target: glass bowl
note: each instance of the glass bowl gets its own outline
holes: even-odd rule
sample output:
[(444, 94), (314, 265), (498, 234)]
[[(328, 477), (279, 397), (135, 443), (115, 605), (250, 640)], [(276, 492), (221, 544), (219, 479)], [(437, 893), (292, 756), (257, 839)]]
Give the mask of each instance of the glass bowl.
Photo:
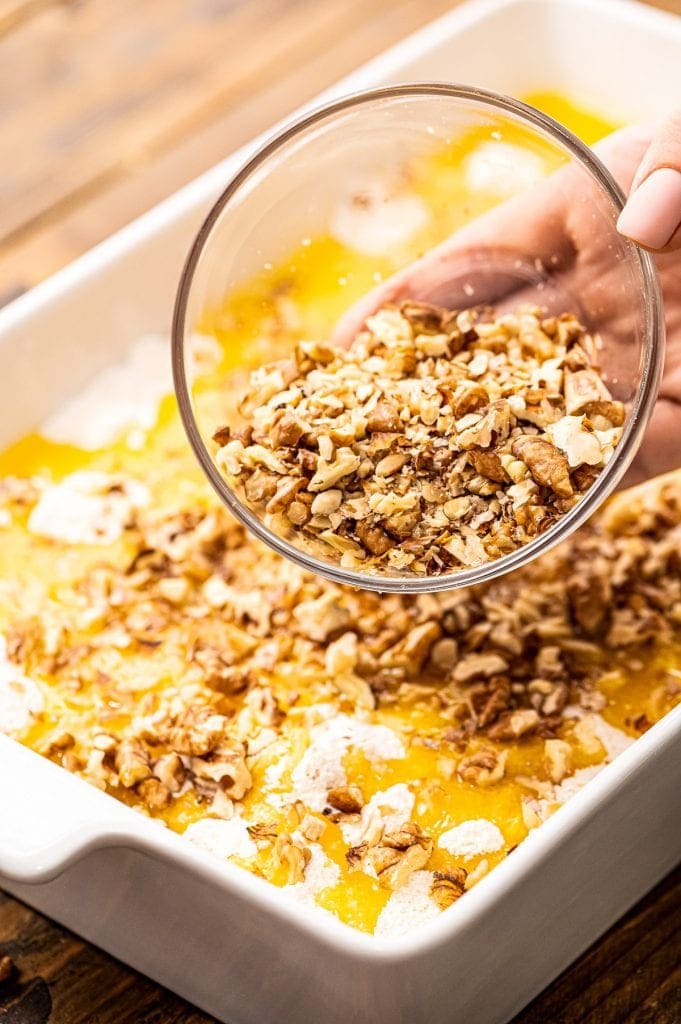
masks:
[[(519, 567), (561, 541), (590, 516), (621, 479), (636, 452), (656, 398), (663, 348), (663, 312), (652, 257), (618, 234), (615, 226), (624, 198), (608, 171), (585, 145), (551, 118), (516, 100), (476, 88), (445, 84), (409, 84), (367, 91), (328, 104), (288, 125), (249, 159), (220, 195), (197, 235), (181, 276), (173, 323), (173, 366), (177, 398), (188, 438), (207, 477), (226, 506), (246, 528), (285, 557), (336, 582), (379, 591), (437, 591), (479, 583)], [(626, 405), (623, 435), (609, 462), (576, 505), (539, 536), (499, 559), (437, 575), (349, 570), (313, 551), (297, 535), (276, 534), (241, 490), (232, 488), (215, 462), (214, 431), (235, 418), (247, 371), (290, 352), (300, 339), (329, 340), (341, 315), (375, 305), (375, 296), (356, 304), (371, 288), (392, 288), (393, 275), (432, 251), (445, 242), (446, 259), (426, 255), (399, 294), (459, 308), (485, 303), (537, 302), (550, 313), (573, 312), (601, 338), (600, 360), (611, 395)], [(196, 331), (216, 335), (222, 344), (222, 369), (210, 387), (194, 371), (192, 349)]]

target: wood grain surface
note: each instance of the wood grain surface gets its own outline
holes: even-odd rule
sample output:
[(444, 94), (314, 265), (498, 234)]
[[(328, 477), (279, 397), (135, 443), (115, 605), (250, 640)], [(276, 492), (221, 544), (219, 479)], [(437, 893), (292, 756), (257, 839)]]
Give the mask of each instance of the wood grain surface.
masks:
[[(457, 4), (461, 0), (0, 0), (0, 304), (23, 292), (201, 173), (242, 143), (383, 49)], [(681, 0), (652, 0), (654, 6), (681, 13)]]
[[(209, 1024), (213, 1019), (16, 901), (0, 893), (0, 950), (14, 959), (17, 973), (0, 987), (0, 1024)], [(681, 868), (671, 875), (513, 1021), (513, 1024), (679, 1024), (681, 1020)]]
[[(453, 6), (453, 0), (0, 0), (0, 304), (21, 293), (192, 179), (243, 142), (387, 46)], [(209, 1017), (11, 898), (0, 894), (0, 951), (15, 960), (18, 970), (0, 985), (0, 1024), (207, 1024)], [(514, 1024), (681, 1024), (681, 869), (672, 874), (515, 1020)], [(655, 0), (654, 6), (681, 13), (681, 0)]]

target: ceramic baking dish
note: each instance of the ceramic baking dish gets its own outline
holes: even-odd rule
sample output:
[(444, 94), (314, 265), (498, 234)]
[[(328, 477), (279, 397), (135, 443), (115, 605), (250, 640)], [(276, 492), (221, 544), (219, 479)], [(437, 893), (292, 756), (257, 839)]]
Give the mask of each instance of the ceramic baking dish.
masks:
[[(382, 941), (349, 929), (330, 916), (299, 908), (282, 892), (237, 867), (219, 861), (5, 737), (0, 737), (0, 885), (229, 1024), (337, 1024), (355, 1021), (371, 1024), (501, 1024), (514, 1014), (681, 858), (681, 707), (652, 728), (535, 832), (449, 913), (404, 938)], [(325, 97), (401, 80), (445, 79), (465, 81), (517, 94), (544, 88), (564, 92), (619, 119), (656, 116), (681, 89), (681, 20), (622, 0), (480, 0), (451, 12), (337, 85)], [(36, 426), (99, 369), (112, 362), (141, 334), (168, 330), (180, 263), (202, 216), (250, 147), (245, 148), (98, 248), (0, 313), (0, 445)]]

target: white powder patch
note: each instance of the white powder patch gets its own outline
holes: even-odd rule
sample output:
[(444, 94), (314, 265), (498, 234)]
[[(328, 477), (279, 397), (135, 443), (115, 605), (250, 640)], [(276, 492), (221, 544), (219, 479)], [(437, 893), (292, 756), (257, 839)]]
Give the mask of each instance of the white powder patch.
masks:
[(356, 822), (341, 822), (341, 828), (344, 840), (350, 846), (357, 846), (366, 834), (371, 831), (375, 825), (381, 825), (385, 831), (389, 832), (397, 830), (410, 819), (416, 799), (405, 783), (398, 783), (374, 795), (362, 809), (360, 820)]
[(634, 739), (621, 730), (611, 725), (600, 714), (592, 713), (589, 717), (593, 723), (594, 731), (598, 739), (605, 749), (608, 761), (611, 761), (635, 742)]
[(578, 705), (568, 705), (563, 712), (564, 717), (570, 719), (579, 719), (591, 723), (595, 735), (602, 745), (606, 754), (606, 761), (610, 762), (636, 741), (623, 731), (611, 725), (597, 712), (587, 712)]
[(217, 368), (224, 354), (223, 348), (215, 337), (197, 332), (190, 334), (188, 347), (189, 353), (189, 375), (192, 382), (202, 374), (209, 373)]
[(46, 487), (28, 518), (28, 528), (33, 534), (74, 544), (110, 544), (121, 536), (134, 510), (148, 504), (149, 491), (142, 483), (93, 471), (78, 471), (66, 477), (58, 484)]
[(432, 872), (424, 870), (413, 872), (405, 885), (392, 894), (379, 916), (373, 934), (378, 937), (397, 937), (411, 933), (413, 929), (439, 916), (442, 911), (430, 896), (430, 890), (433, 879)]
[[(128, 445), (133, 451), (142, 447), (148, 431), (156, 425), (161, 400), (173, 392), (170, 345), (168, 337), (163, 335), (148, 335), (142, 337), (130, 347), (122, 360), (96, 374), (80, 392), (51, 416), (42, 426), (41, 433), (47, 439), (58, 443), (74, 445), (84, 450), (95, 451), (113, 443), (125, 432), (129, 432)], [(216, 339), (195, 333), (190, 340), (190, 377), (218, 365), (222, 352)]]
[[(264, 784), (267, 789), (275, 789), (281, 785), (281, 781), (289, 765), (289, 760), (286, 755), (287, 751), (286, 743), (280, 742), (277, 747), (276, 760), (266, 767), (264, 774)], [(273, 803), (277, 804), (277, 794), (273, 794)]]
[(374, 724), (343, 714), (339, 714), (312, 727), (310, 731), (310, 745), (292, 774), (292, 788), (289, 800), (302, 800), (311, 810), (320, 811), (326, 806), (328, 789), (345, 785), (348, 780), (342, 762), (343, 757), (351, 748), (360, 749), (371, 763), (401, 758), (405, 756), (405, 748), (398, 734), (387, 726)]
[(335, 886), (340, 881), (340, 870), (337, 864), (330, 860), (320, 845), (315, 843), (308, 843), (299, 832), (293, 832), (292, 839), (305, 843), (310, 851), (311, 857), (305, 868), (303, 881), (291, 884), (284, 887), (287, 893), (299, 902), (309, 904), (315, 902), (317, 896), (325, 889)]
[(509, 143), (488, 142), (480, 145), (466, 158), (465, 165), (466, 184), (471, 190), (490, 191), (498, 195), (509, 196), (534, 185), (546, 175), (543, 161), (538, 156)]
[(339, 241), (353, 250), (369, 255), (377, 255), (391, 251), (395, 246), (406, 241), (428, 221), (428, 210), (423, 201), (416, 196), (396, 193), (385, 183), (373, 180), (343, 200), (336, 208), (331, 218), (330, 226), (331, 234)]
[(190, 824), (183, 835), (196, 845), (217, 857), (224, 859), (234, 856), (249, 858), (255, 856), (257, 852), (256, 845), (248, 834), (246, 822), (240, 817), (236, 816), (228, 820), (213, 818), (205, 818)]
[(124, 359), (96, 374), (86, 387), (44, 423), (41, 432), (47, 439), (60, 443), (74, 445), (86, 450), (97, 450), (115, 442), (124, 431), (136, 429), (146, 431), (155, 425), (161, 400), (173, 391), (169, 339), (164, 336), (151, 335), (140, 338), (127, 352)]
[(34, 717), (43, 710), (45, 702), (42, 692), (37, 684), (23, 674), (19, 668), (7, 659), (5, 638), (0, 635), (0, 732), (7, 734), (18, 734), (30, 725)]
[(604, 765), (595, 765), (582, 768), (575, 771), (573, 775), (568, 777), (555, 787), (554, 792), (553, 801), (541, 801), (542, 804), (556, 802), (561, 805), (565, 803), (570, 799), (599, 773)]
[(496, 825), (486, 819), (470, 819), (448, 830), (439, 837), (438, 846), (446, 850), (454, 856), (461, 856), (466, 859), (500, 850), (504, 844), (504, 837)]

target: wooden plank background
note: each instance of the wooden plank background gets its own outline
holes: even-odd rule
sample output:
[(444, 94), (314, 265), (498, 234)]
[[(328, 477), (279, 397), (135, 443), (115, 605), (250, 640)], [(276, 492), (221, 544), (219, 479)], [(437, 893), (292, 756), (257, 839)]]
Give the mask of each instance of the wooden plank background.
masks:
[[(369, 58), (456, 4), (457, 0), (0, 0), (0, 302), (8, 300), (41, 280), (224, 157), (231, 150)], [(654, 0), (655, 6), (681, 12), (681, 0)]]
[[(457, 0), (0, 0), (0, 304), (23, 292), (217, 162), (230, 151), (369, 58), (454, 5)], [(14, 957), (20, 972), (0, 985), (0, 1024), (209, 1024), (209, 1018), (11, 898), (0, 896), (0, 952)], [(523, 1013), (514, 1024), (681, 1024), (681, 869), (672, 875)], [(654, 5), (681, 14), (681, 0), (653, 0)]]
[(451, 0), (81, 0), (77, 3), (41, 0), (0, 0), (0, 300), (25, 290), (217, 162), (242, 143), (381, 50), (452, 6)]
[[(0, 894), (0, 947), (16, 959), (22, 973), (0, 988), (0, 1024), (217, 1024), (213, 1019), (17, 902)], [(681, 868), (657, 888), (511, 1023), (516, 1024), (679, 1024), (681, 1020)]]

